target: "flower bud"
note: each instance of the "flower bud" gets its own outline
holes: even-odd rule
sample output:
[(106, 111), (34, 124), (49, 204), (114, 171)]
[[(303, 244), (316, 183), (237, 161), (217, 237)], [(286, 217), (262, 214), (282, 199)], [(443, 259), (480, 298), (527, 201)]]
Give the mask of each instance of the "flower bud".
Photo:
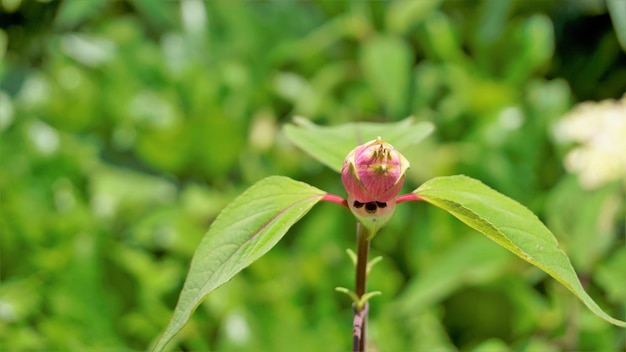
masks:
[(345, 188), (348, 193), (348, 204), (351, 210), (361, 223), (374, 233), (386, 224), (395, 211), (395, 198), (403, 186), (405, 179), (405, 172), (409, 165), (408, 160), (388, 143), (379, 138), (361, 145), (352, 150), (345, 159), (342, 171), (342, 180)]

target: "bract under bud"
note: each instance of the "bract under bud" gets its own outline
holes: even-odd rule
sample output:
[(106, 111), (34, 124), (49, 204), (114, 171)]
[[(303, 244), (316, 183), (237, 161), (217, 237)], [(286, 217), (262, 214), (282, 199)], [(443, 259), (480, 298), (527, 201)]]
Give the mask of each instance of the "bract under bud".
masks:
[(400, 191), (404, 183), (406, 170), (409, 166), (408, 160), (388, 143), (379, 138), (361, 145), (352, 150), (345, 159), (342, 171), (342, 180), (345, 188), (348, 193), (348, 204), (351, 210), (361, 223), (374, 233), (386, 224), (395, 211), (395, 197)]

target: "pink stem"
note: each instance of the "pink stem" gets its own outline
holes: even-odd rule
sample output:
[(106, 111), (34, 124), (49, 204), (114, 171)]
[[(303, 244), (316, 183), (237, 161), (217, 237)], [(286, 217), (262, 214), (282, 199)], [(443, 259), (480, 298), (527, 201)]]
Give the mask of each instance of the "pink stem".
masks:
[(415, 194), (413, 193), (408, 193), (410, 194), (405, 194), (397, 197), (396, 200), (397, 205), (399, 203), (410, 201), (422, 201), (423, 199)]
[(335, 203), (340, 205), (346, 208), (347, 209), (349, 209), (347, 202), (345, 199), (339, 196), (331, 194), (327, 194), (323, 196), (322, 201), (327, 201)]
[(365, 341), (366, 327), (367, 317), (370, 303), (366, 302), (364, 308), (360, 311), (355, 310), (354, 314), (353, 323), (353, 352), (365, 351)]

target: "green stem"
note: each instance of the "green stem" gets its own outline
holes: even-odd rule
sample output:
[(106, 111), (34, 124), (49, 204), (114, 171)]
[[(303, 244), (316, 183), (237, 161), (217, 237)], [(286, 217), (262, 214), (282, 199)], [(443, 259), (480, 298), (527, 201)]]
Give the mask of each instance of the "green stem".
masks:
[[(355, 289), (356, 296), (360, 299), (366, 294), (366, 286), (370, 241), (371, 235), (367, 228), (359, 223), (357, 223), (357, 255), (356, 266)], [(355, 305), (354, 309), (353, 340), (353, 351), (365, 351), (366, 341), (366, 328), (368, 305), (366, 302), (365, 305)]]
[(357, 254), (356, 269), (355, 292), (359, 298), (365, 294), (366, 290), (367, 268), (369, 252), (370, 240), (368, 239), (369, 231), (363, 226), (359, 223), (357, 223)]

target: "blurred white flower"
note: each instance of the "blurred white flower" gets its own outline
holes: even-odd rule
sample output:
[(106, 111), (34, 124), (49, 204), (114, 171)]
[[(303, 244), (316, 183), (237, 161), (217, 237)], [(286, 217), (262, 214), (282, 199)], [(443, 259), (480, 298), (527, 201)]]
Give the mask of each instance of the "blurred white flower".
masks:
[(65, 54), (86, 66), (93, 67), (97, 67), (113, 58), (116, 52), (116, 47), (114, 43), (108, 39), (78, 33), (65, 35), (62, 39), (62, 49)]
[(578, 105), (557, 124), (554, 131), (557, 142), (568, 143), (574, 142), (576, 146), (565, 156), (564, 164), (567, 171), (579, 175), (579, 182), (584, 189), (594, 189), (613, 181), (623, 179), (626, 183), (626, 95), (620, 100), (606, 100), (598, 102), (585, 102)]
[(60, 142), (60, 136), (56, 129), (41, 121), (35, 120), (37, 121), (32, 122), (28, 128), (28, 136), (33, 146), (43, 155), (51, 155), (58, 149)]
[(226, 335), (231, 341), (238, 345), (244, 345), (249, 342), (250, 336), (250, 329), (249, 324), (247, 320), (243, 314), (234, 312), (227, 315), (224, 322), (224, 327)]
[(188, 0), (181, 2), (181, 12), (182, 22), (184, 27), (187, 32), (191, 34), (200, 35), (206, 31), (207, 18), (206, 13), (206, 9), (203, 1), (199, 0)]
[(175, 108), (171, 102), (156, 92), (149, 90), (141, 90), (132, 99), (128, 107), (128, 111), (134, 120), (144, 125), (160, 129), (165, 129), (170, 128), (176, 123), (177, 117)]

